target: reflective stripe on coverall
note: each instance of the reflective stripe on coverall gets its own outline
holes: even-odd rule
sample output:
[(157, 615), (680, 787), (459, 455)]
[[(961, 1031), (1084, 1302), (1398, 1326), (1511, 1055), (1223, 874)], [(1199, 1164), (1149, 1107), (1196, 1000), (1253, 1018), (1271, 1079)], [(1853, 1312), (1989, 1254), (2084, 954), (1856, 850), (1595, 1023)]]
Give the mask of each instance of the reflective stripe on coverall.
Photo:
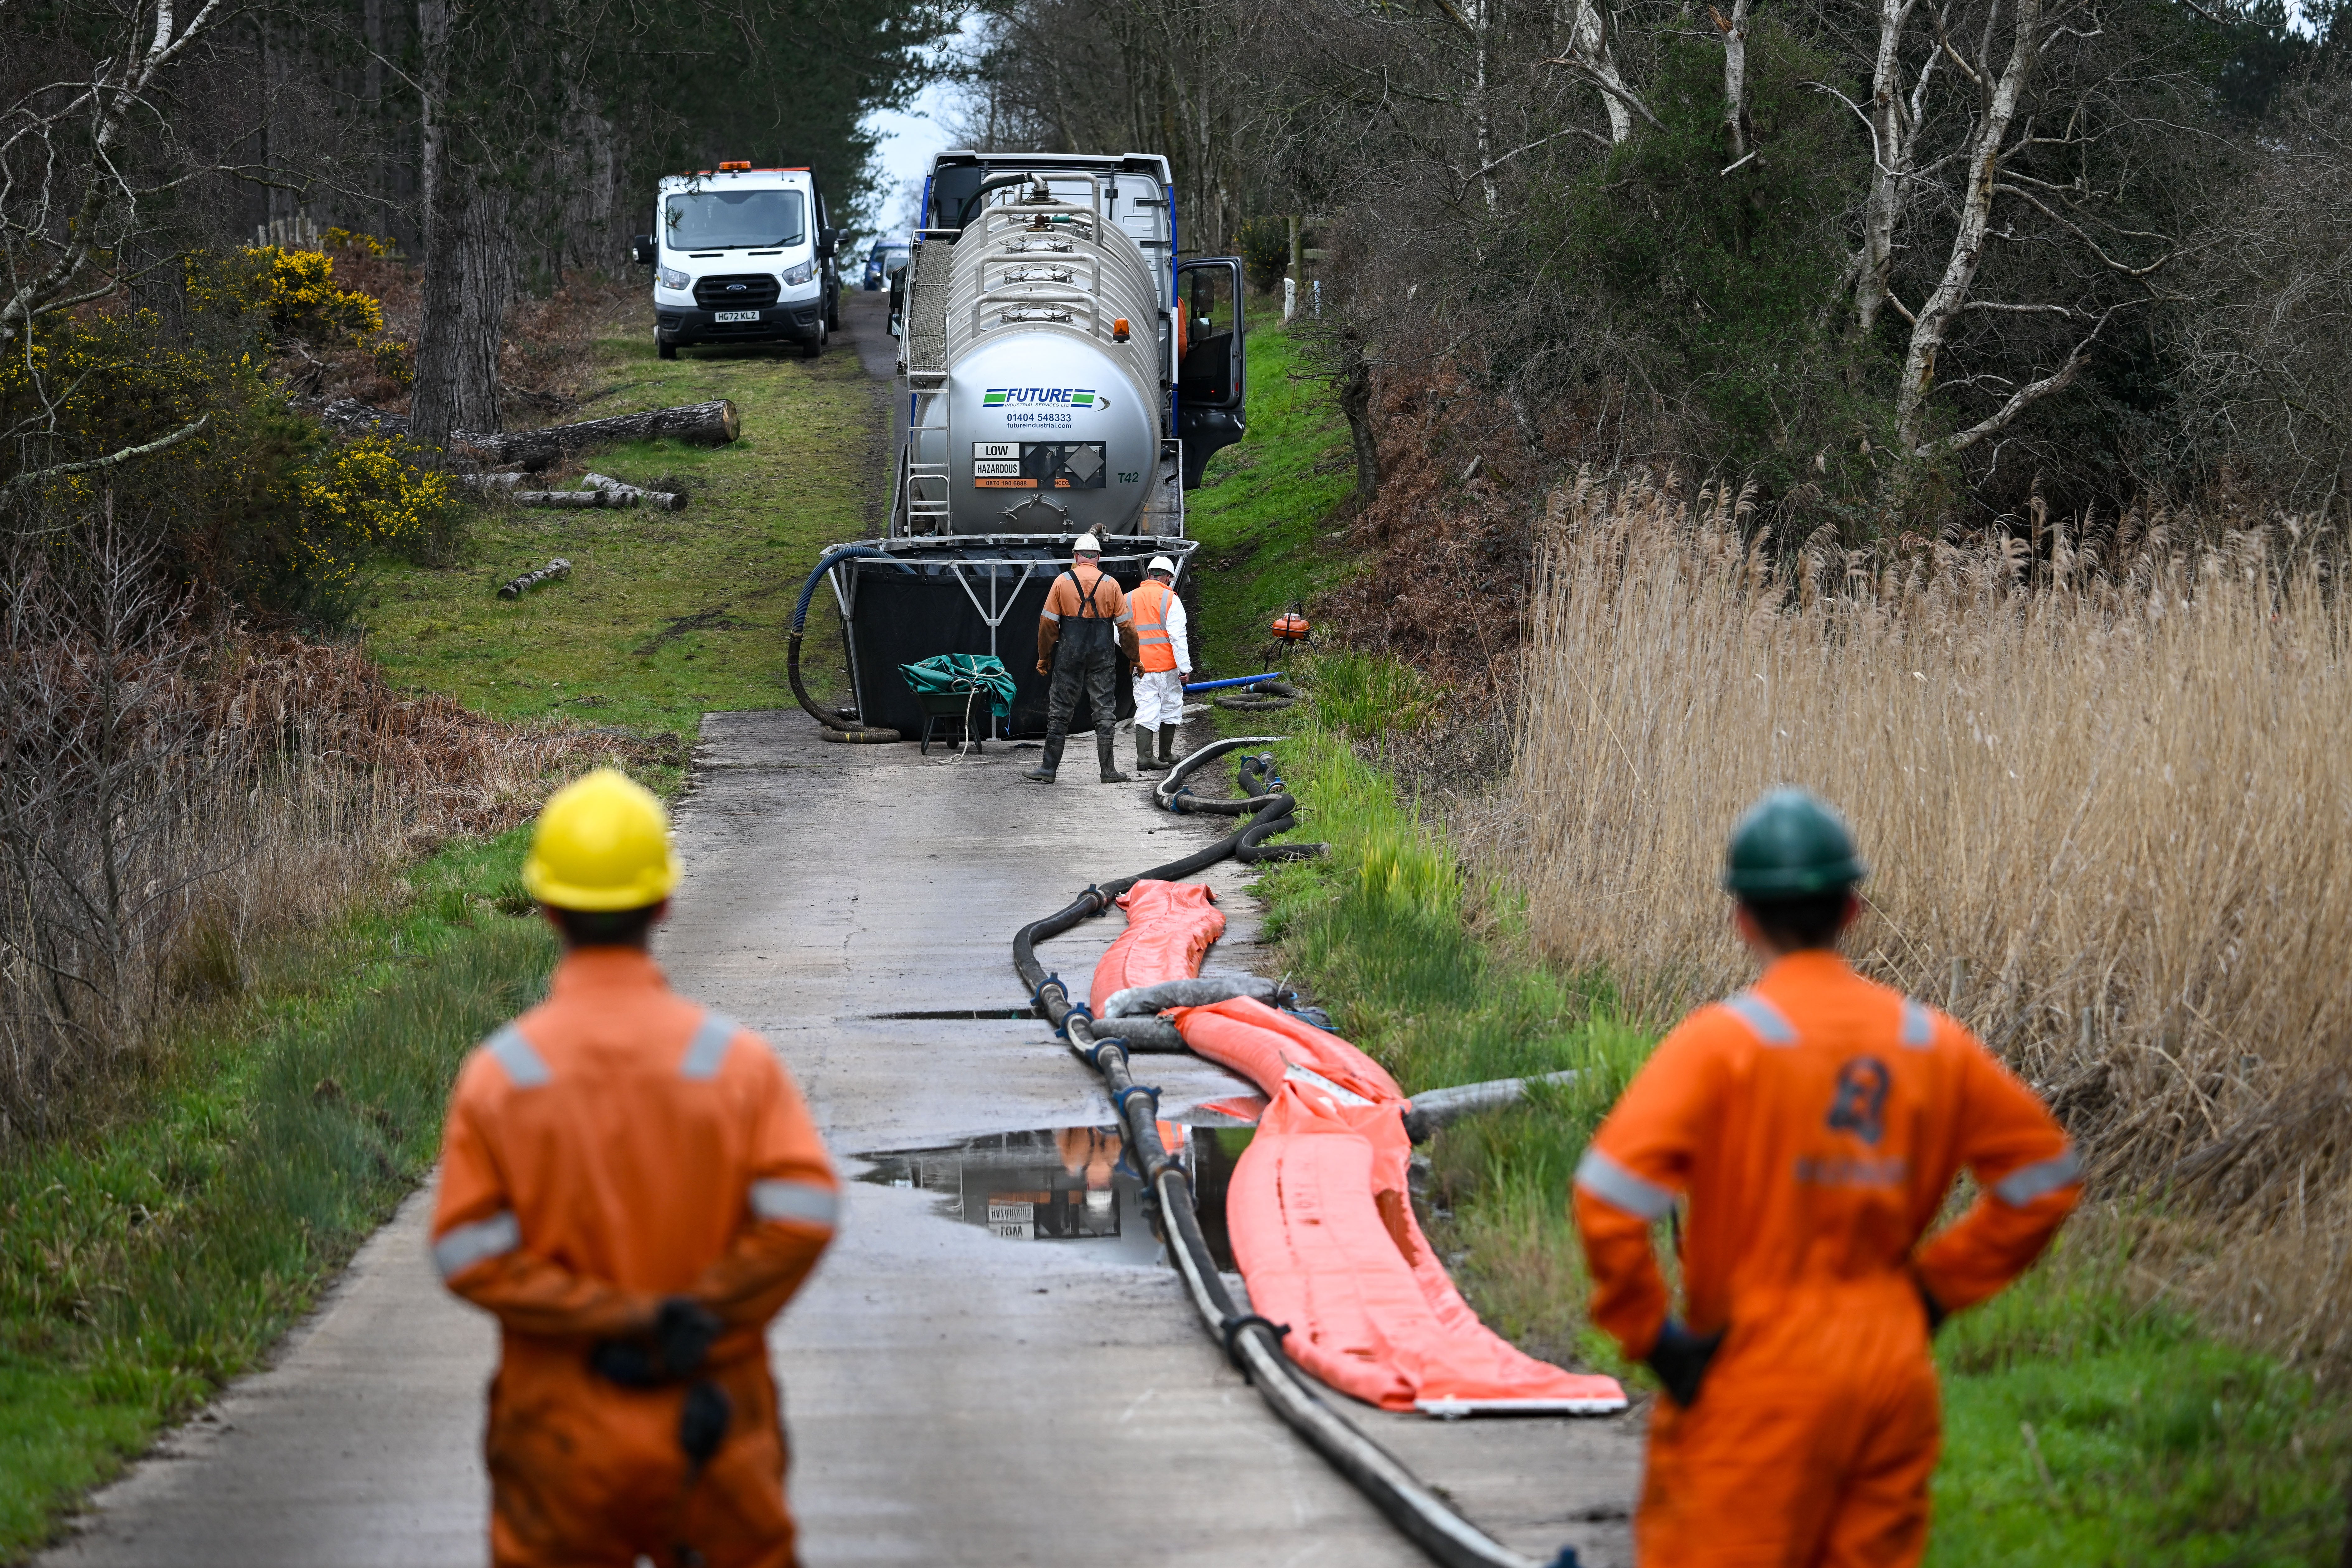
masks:
[[(1683, 1194), (1682, 1259), (1688, 1328), (1725, 1336), (1692, 1407), (1656, 1402), (1635, 1534), (1643, 1567), (1897, 1568), (1921, 1560), (1927, 1527), (1927, 1486), (1940, 1442), (1938, 1395), (1920, 1288), (1951, 1311), (1991, 1296), (2037, 1257), (2080, 1195), (2076, 1160), (2063, 1133), (2039, 1100), (1956, 1022), (1855, 974), (1833, 952), (1807, 951), (1779, 959), (1749, 991), (1695, 1013), (1664, 1040), (1601, 1126), (1577, 1173), (1574, 1207), (1594, 1281), (1594, 1319), (1637, 1358), (1653, 1349), (1669, 1307), (1650, 1231)], [(1960, 1168), (1970, 1170), (1984, 1193), (1962, 1217), (1921, 1245)]]
[[(461, 1068), (448, 1118), (434, 1233), (434, 1259), (452, 1290), (499, 1317), (502, 1341), (485, 1447), (493, 1487), (492, 1557), (499, 1568), (628, 1567), (641, 1552), (667, 1568), (687, 1542), (713, 1568), (788, 1568), (796, 1559), (782, 1486), (786, 1458), (776, 1391), (764, 1355), (764, 1327), (799, 1287), (833, 1235), (840, 1188), (798, 1091), (760, 1037), (673, 994), (646, 953), (613, 947), (572, 951), (556, 969), (549, 999), (497, 1034)], [(728, 1394), (733, 1414), (721, 1447), (692, 1484), (679, 1439), (683, 1387), (624, 1388), (592, 1373), (587, 1359), (596, 1341), (647, 1330), (662, 1298), (690, 1295), (725, 1325), (701, 1373)]]

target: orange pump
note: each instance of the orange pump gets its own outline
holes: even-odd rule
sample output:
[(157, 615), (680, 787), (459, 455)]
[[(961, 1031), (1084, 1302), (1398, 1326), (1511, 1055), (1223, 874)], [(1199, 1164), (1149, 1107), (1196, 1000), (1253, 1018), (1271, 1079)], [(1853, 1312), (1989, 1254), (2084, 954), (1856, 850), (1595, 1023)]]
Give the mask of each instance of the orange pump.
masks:
[(1272, 623), (1271, 629), (1273, 637), (1278, 640), (1290, 641), (1304, 641), (1308, 636), (1310, 626), (1306, 617), (1294, 609), (1276, 617)]

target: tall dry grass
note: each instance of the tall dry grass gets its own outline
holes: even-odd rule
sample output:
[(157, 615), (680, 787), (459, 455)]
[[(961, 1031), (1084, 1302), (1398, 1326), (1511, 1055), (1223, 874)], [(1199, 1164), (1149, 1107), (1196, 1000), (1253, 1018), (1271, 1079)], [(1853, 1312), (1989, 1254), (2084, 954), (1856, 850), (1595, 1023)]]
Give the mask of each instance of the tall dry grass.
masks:
[(656, 748), (622, 734), (494, 722), (445, 699), (398, 693), (359, 650), (207, 626), (157, 581), (144, 552), (101, 537), (81, 571), (57, 572), (36, 557), (0, 588), (0, 1141), (50, 1135), (70, 1122), (89, 1089), (145, 1058), (183, 1010), (245, 989), (252, 943), (289, 929), (323, 924), (374, 889), (394, 866), (455, 835), (496, 832), (522, 819), (556, 779), (602, 761), (650, 763)]
[(2301, 1356), (2352, 1354), (2352, 617), (2337, 587), (2338, 549), (2283, 524), (2191, 544), (2132, 517), (2086, 541), (2053, 529), (2042, 553), (2014, 539), (1979, 547), (1911, 539), (1861, 553), (1817, 545), (1787, 561), (1769, 557), (1727, 493), (1682, 501), (1640, 480), (1607, 487), (1587, 479), (1554, 495), (1530, 614), (1521, 730), (1506, 805), (1485, 830), (1489, 855), (1525, 885), (1533, 937), (1557, 963), (1605, 974), (1634, 1015), (1660, 1024), (1749, 974), (1715, 883), (1727, 831), (1746, 805), (1775, 784), (1812, 787), (1850, 816), (1872, 866), (1866, 919), (1850, 947), (1867, 972), (1953, 1011), (2051, 1100), (2089, 1153), (2096, 1194), (2137, 1205), (2143, 1268), (2252, 1337)]

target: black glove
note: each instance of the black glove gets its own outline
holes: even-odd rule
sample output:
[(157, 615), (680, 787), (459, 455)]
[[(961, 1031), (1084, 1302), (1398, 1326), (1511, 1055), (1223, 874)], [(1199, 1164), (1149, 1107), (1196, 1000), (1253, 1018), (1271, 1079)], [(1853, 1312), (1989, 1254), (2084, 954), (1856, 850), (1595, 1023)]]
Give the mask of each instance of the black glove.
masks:
[(695, 1300), (685, 1297), (673, 1297), (663, 1300), (657, 1311), (653, 1339), (667, 1375), (673, 1380), (687, 1378), (702, 1367), (710, 1347), (724, 1327), (717, 1316)]
[(693, 1465), (699, 1467), (708, 1463), (723, 1441), (731, 1421), (732, 1404), (726, 1393), (712, 1382), (699, 1382), (689, 1385), (681, 1410), (678, 1439), (682, 1450)]
[(723, 1325), (714, 1314), (687, 1297), (672, 1297), (661, 1301), (650, 1336), (597, 1342), (589, 1355), (590, 1368), (607, 1380), (627, 1387), (650, 1388), (682, 1380), (700, 1368)]
[(1914, 1283), (1925, 1312), (1928, 1332), (1932, 1340), (1949, 1314), (1922, 1280), (1914, 1276)]
[(1675, 1402), (1686, 1409), (1695, 1405), (1709, 1364), (1724, 1336), (1721, 1331), (1706, 1337), (1694, 1334), (1677, 1320), (1666, 1318), (1646, 1362)]

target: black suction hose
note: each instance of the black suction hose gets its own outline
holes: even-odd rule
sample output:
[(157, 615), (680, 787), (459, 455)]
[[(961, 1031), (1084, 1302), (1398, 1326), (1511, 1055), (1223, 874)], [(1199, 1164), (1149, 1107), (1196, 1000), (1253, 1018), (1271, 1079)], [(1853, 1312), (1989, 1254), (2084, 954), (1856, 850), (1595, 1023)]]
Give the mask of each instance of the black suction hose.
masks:
[(1233, 816), (1254, 816), (1270, 801), (1281, 797), (1274, 795), (1253, 795), (1240, 800), (1215, 800), (1192, 795), (1188, 790), (1181, 790), (1168, 803), (1170, 809), (1181, 814)]
[(864, 743), (894, 743), (903, 739), (895, 729), (862, 726), (858, 715), (853, 711), (827, 710), (816, 704), (807, 692), (799, 668), (805, 617), (819, 582), (842, 560), (856, 557), (880, 558), (914, 575), (915, 569), (872, 544), (845, 544), (826, 552), (806, 580), (794, 609), (788, 634), (787, 668), (790, 685), (800, 705), (823, 726), (824, 738), (828, 741)]
[[(1219, 1274), (1199, 1225), (1190, 1182), (1158, 1136), (1158, 1091), (1134, 1082), (1118, 1020), (1095, 1021), (1085, 1008), (1073, 1006), (1063, 981), (1046, 974), (1035, 955), (1034, 945), (1110, 907), (1116, 898), (1142, 879), (1175, 880), (1233, 855), (1249, 858), (1244, 841), (1264, 837), (1293, 821), (1291, 797), (1277, 795), (1242, 829), (1189, 857), (1109, 884), (1090, 887), (1065, 908), (1020, 930), (1013, 942), (1015, 969), (1069, 1046), (1101, 1074), (1127, 1132), (1131, 1154), (1159, 1202), (1173, 1260), (1197, 1310), (1229, 1358), (1276, 1412), (1408, 1537), (1444, 1568), (1540, 1568), (1535, 1562), (1507, 1549), (1458, 1514), (1399, 1461), (1328, 1405), (1281, 1351), (1280, 1340), (1289, 1328), (1239, 1310)], [(1257, 737), (1211, 745), (1185, 760), (1171, 781), (1223, 751), (1275, 738)]]
[(1280, 736), (1260, 735), (1226, 738), (1209, 743), (1177, 762), (1171, 771), (1155, 787), (1155, 798), (1164, 808), (1176, 809), (1169, 805), (1182, 784), (1184, 779), (1207, 762), (1246, 746), (1274, 743), (1285, 738)]
[(1217, 707), (1237, 711), (1277, 711), (1292, 707), (1300, 694), (1297, 686), (1285, 680), (1275, 679), (1256, 682), (1237, 692), (1220, 693), (1212, 700)]
[(1242, 800), (1222, 801), (1194, 796), (1181, 781), (1202, 763), (1239, 747), (1265, 743), (1279, 737), (1236, 737), (1211, 743), (1183, 759), (1154, 790), (1162, 806), (1175, 813), (1252, 816), (1253, 822), (1234, 836), (1233, 855), (1246, 862), (1308, 858), (1324, 852), (1325, 845), (1265, 846), (1265, 838), (1296, 827), (1293, 797), (1280, 792), (1281, 781), (1274, 775), (1270, 752), (1244, 759), (1240, 770), (1240, 783), (1248, 795)]

